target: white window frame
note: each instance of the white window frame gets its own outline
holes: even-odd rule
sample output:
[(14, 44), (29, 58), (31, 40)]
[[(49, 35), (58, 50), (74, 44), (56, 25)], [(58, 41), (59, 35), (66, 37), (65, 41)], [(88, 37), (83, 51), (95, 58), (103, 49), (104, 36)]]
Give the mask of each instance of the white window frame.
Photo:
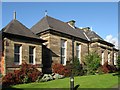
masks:
[[(80, 64), (81, 62), (81, 44), (77, 43), (76, 44), (76, 57), (79, 59)], [(80, 55), (77, 57), (77, 51), (78, 51), (78, 55)], [(78, 49), (77, 48), (78, 45)]]
[[(22, 63), (22, 45), (20, 44), (14, 44), (14, 59), (14, 63), (17, 64), (21, 65)], [(15, 55), (19, 55), (19, 62), (15, 62)], [(15, 46), (19, 46), (19, 53), (15, 53), (15, 49), (16, 47)]]
[[(35, 55), (36, 50), (35, 46), (30, 46), (29, 47), (29, 62), (30, 64), (34, 64), (35, 66), (35, 59), (36, 53)], [(30, 63), (30, 56), (33, 56), (33, 63)], [(33, 49), (33, 54), (30, 54), (30, 48), (32, 47)]]
[[(67, 46), (67, 41), (63, 39), (61, 39), (61, 61), (60, 63), (64, 65), (66, 65), (66, 58)], [(62, 55), (62, 51), (64, 49), (64, 54), (66, 55)], [(64, 58), (64, 62), (61, 62), (63, 61), (62, 58)], [(62, 45), (64, 41), (64, 47)]]
[(117, 65), (117, 53), (114, 53), (114, 65)]
[(110, 56), (110, 52), (108, 52), (108, 63), (110, 66), (110, 60), (111, 60)]
[(102, 51), (102, 63), (100, 64), (104, 65), (105, 61), (104, 63), (104, 51)]

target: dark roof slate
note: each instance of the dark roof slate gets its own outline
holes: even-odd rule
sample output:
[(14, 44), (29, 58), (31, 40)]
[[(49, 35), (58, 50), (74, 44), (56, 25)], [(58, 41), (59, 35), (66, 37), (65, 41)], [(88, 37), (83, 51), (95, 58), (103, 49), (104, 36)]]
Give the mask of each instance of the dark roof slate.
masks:
[(103, 40), (100, 36), (93, 31), (89, 30), (85, 31), (84, 31), (89, 39), (92, 40), (95, 38), (102, 40)]
[(88, 39), (84, 36), (84, 35), (82, 31), (72, 28), (69, 24), (68, 26), (68, 23), (58, 20), (49, 16), (45, 16), (45, 17), (41, 19), (38, 23), (34, 25), (31, 29), (35, 34), (37, 34), (41, 32), (45, 31), (49, 29), (51, 29), (55, 31), (63, 33), (76, 37), (86, 40)]
[(91, 42), (97, 39), (97, 40), (113, 46), (114, 45), (108, 42), (104, 41), (104, 39), (102, 39), (99, 35), (94, 32), (95, 31), (81, 29), (76, 27), (74, 28), (69, 25), (68, 24), (68, 23), (58, 20), (49, 16), (45, 16), (45, 17), (41, 19), (38, 23), (34, 25), (31, 29), (35, 34), (38, 34), (45, 31), (49, 29), (53, 29), (52, 30), (67, 34), (72, 36), (77, 37), (88, 41), (92, 41)]
[(6, 26), (2, 29), (3, 34), (4, 33), (16, 35), (23, 36), (25, 37), (38, 39), (43, 40), (41, 39), (36, 35), (29, 29), (17, 20), (15, 19), (13, 20)]

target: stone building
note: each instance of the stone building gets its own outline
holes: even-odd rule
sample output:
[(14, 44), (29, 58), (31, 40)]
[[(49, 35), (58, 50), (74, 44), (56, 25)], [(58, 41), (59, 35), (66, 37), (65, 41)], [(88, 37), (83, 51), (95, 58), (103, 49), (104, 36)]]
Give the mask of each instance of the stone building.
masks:
[(46, 15), (46, 16), (42, 18), (39, 22), (32, 27), (31, 30), (26, 27), (17, 20), (15, 19), (10, 22), (6, 27), (2, 29), (0, 33), (2, 46), (0, 50), (1, 50), (2, 54), (1, 63), (1, 72), (4, 74), (19, 68), (19, 65), (24, 62), (26, 62), (32, 64), (37, 65), (39, 70), (43, 70), (41, 71), (47, 74), (50, 69), (52, 64), (59, 63), (66, 65), (71, 60), (73, 55), (77, 57), (79, 60), (81, 64), (83, 64), (85, 55), (92, 51), (97, 52), (101, 57), (101, 62), (99, 62), (103, 65), (106, 61), (107, 62), (111, 65), (116, 65), (117, 58), (118, 54), (118, 50), (114, 48), (114, 45), (104, 40), (98, 35), (93, 31), (91, 31), (89, 27), (83, 28), (79, 28), (75, 26), (75, 22), (76, 21), (72, 20), (68, 22), (64, 22)]
[(1, 63), (1, 67), (2, 71), (1, 69), (2, 74), (5, 74), (12, 71), (16, 69), (19, 69), (20, 66), (18, 66), (24, 62), (27, 62), (28, 63), (37, 65), (37, 67), (40, 71), (41, 70), (42, 64), (42, 43), (43, 43), (46, 41), (39, 38), (39, 37), (32, 32), (26, 27), (17, 20), (15, 19), (13, 20), (5, 27), (1, 30), (2, 38), (1, 37), (2, 41), (2, 45), (3, 44), (1, 48), (2, 48), (2, 54)]
[[(118, 54), (118, 50), (116, 49), (115, 48), (113, 44), (108, 42), (103, 39), (93, 31), (91, 31), (89, 27), (81, 28), (81, 29), (75, 26), (75, 22), (76, 21), (72, 20), (68, 22), (64, 22), (57, 19), (53, 18), (49, 16), (46, 16), (43, 18), (36, 24), (31, 28), (32, 32), (33, 32), (41, 38), (45, 40), (47, 40), (48, 41), (43, 44), (53, 52), (49, 55), (51, 55), (51, 59), (53, 63), (60, 63), (64, 65), (71, 60), (72, 56), (72, 55), (76, 56), (79, 60), (82, 65), (84, 58), (86, 54), (93, 51), (98, 53), (101, 57), (101, 62), (99, 62), (103, 65), (106, 61), (107, 62), (111, 65), (116, 65), (116, 62)], [(72, 51), (72, 44), (74, 44), (74, 48)], [(74, 53), (73, 51), (74, 49)]]

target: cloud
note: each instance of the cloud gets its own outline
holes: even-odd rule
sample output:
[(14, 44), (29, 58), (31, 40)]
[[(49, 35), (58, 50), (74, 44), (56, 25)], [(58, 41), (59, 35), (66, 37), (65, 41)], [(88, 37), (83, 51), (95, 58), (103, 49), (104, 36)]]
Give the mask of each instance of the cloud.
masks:
[(118, 38), (114, 37), (111, 35), (107, 35), (105, 39), (106, 41), (111, 43), (115, 45), (115, 48), (118, 48)]

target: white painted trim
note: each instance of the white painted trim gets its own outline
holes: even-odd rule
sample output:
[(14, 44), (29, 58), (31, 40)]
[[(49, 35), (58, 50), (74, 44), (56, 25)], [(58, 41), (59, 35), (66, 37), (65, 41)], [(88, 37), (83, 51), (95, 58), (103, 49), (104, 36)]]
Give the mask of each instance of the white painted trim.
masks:
[[(76, 58), (78, 58), (80, 63), (81, 63), (81, 45), (82, 44), (76, 43), (76, 51), (78, 50), (79, 50), (79, 57)], [(79, 47), (77, 50), (77, 44), (78, 44), (78, 48)], [(77, 55), (77, 51), (76, 53), (76, 57)]]
[(110, 66), (110, 53), (108, 53), (108, 63)]
[(67, 54), (67, 41), (65, 39), (65, 60), (63, 65), (66, 65), (67, 57), (66, 58)]
[(87, 39), (89, 42), (90, 40), (86, 34), (85, 33), (84, 31), (83, 33)]
[(104, 50), (102, 53), (102, 63), (100, 64), (104, 65)]
[[(65, 49), (65, 53), (64, 58), (65, 56), (64, 65), (63, 63), (64, 67), (66, 65), (67, 57), (66, 59), (67, 53), (67, 40), (63, 39), (61, 39), (61, 49), (64, 48)], [(62, 47), (62, 42), (64, 42), (65, 46), (66, 47)], [(61, 58), (62, 60), (62, 56), (61, 54)], [(61, 51), (61, 53), (62, 53), (62, 52)]]
[(69, 22), (68, 25), (72, 27), (74, 29), (75, 29), (74, 25), (73, 27)]
[(35, 65), (36, 64), (35, 60), (36, 56), (36, 48), (34, 46), (33, 53), (33, 64)]
[(114, 55), (114, 65), (117, 65), (117, 56), (115, 52)]
[(20, 58), (19, 65), (23, 64), (22, 63), (22, 44), (20, 47)]

